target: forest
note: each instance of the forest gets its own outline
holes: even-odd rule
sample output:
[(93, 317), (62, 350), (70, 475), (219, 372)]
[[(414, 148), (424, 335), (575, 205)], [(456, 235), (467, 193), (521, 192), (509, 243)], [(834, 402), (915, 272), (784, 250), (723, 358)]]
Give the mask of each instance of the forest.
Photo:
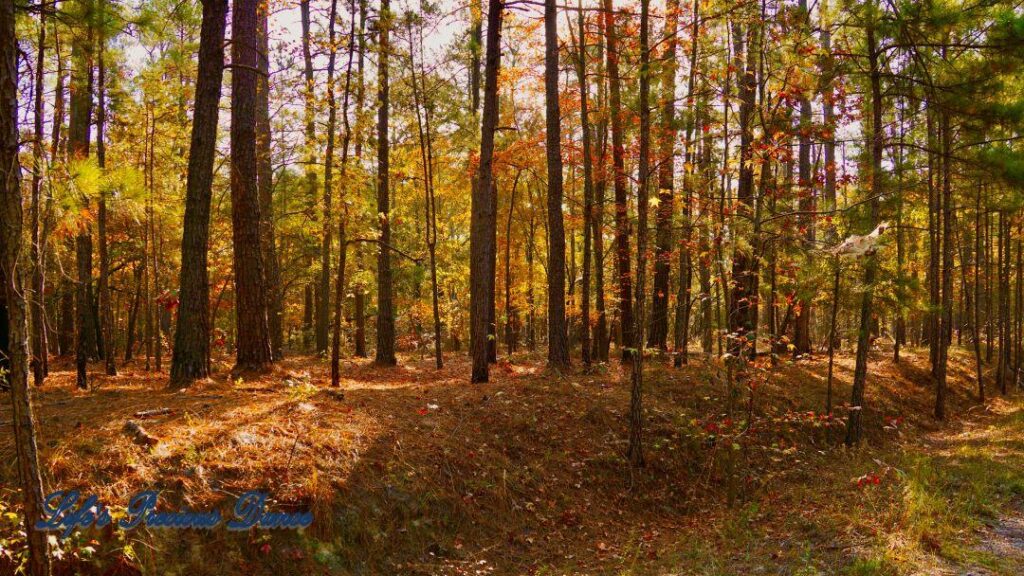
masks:
[(1024, 1), (1008, 0), (0, 0), (0, 427), (0, 575), (557, 574), (1018, 575), (1024, 570)]

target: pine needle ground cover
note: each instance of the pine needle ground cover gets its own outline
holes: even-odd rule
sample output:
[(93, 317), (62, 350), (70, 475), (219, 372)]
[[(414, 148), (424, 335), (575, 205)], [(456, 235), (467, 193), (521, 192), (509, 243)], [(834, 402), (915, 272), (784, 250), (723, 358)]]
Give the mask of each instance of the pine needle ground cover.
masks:
[[(57, 365), (50, 384), (36, 396), (45, 484), (95, 494), (117, 514), (140, 487), (160, 490), (161, 506), (171, 510), (226, 506), (244, 490), (265, 489), (278, 509), (310, 509), (316, 519), (303, 531), (83, 530), (58, 543), (58, 574), (804, 574), (1019, 574), (1024, 563), (1024, 411), (1018, 398), (1001, 399), (979, 406), (972, 398), (968, 356), (952, 358), (951, 401), (959, 418), (941, 426), (926, 415), (927, 352), (909, 351), (898, 366), (880, 356), (868, 380), (867, 444), (854, 450), (842, 447), (844, 406), (832, 420), (821, 415), (825, 363), (818, 359), (783, 364), (749, 389), (728, 391), (722, 366), (696, 361), (681, 371), (652, 368), (647, 396), (649, 459), (644, 469), (631, 469), (624, 459), (628, 389), (616, 366), (554, 377), (540, 360), (526, 355), (499, 365), (491, 385), (477, 386), (464, 383), (465, 360), (456, 357), (438, 374), (430, 362), (408, 356), (398, 368), (379, 369), (366, 362), (347, 362), (340, 390), (327, 387), (323, 363), (307, 357), (291, 358), (260, 379), (213, 378), (182, 392), (167, 392), (151, 375), (128, 368), (114, 378), (96, 374), (93, 392), (75, 391), (73, 370)], [(16, 495), (16, 469), (10, 463), (3, 468), (2, 571), (14, 566), (23, 550)], [(836, 397), (844, 398), (854, 360), (838, 357)], [(123, 429), (127, 420), (137, 421), (156, 441), (142, 443)], [(7, 436), (0, 443), (0, 461), (13, 463), (14, 447)]]

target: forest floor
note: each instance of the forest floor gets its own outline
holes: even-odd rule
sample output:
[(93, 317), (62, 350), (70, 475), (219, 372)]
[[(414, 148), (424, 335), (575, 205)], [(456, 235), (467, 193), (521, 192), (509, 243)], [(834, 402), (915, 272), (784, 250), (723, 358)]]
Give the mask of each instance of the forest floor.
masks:
[[(970, 574), (1024, 574), (1024, 402), (1019, 394), (977, 403), (971, 358), (965, 351), (953, 351), (947, 422), (934, 421), (926, 351), (908, 350), (898, 365), (881, 349), (871, 360), (864, 415), (866, 442), (852, 451), (842, 446), (853, 359), (843, 353), (836, 359), (836, 419), (824, 417), (826, 363), (823, 357), (787, 362), (754, 375), (755, 386), (730, 389), (722, 365), (695, 358), (680, 371), (649, 360), (645, 396), (646, 467), (632, 470), (624, 459), (629, 392), (627, 375), (617, 363), (564, 375), (549, 374), (538, 356), (521, 355), (495, 365), (489, 385), (469, 385), (467, 359), (451, 353), (439, 372), (428, 357), (402, 356), (398, 368), (380, 369), (363, 360), (346, 361), (340, 394), (328, 388), (327, 363), (312, 357), (290, 357), (265, 377), (231, 380), (224, 365), (217, 377), (181, 392), (165, 391), (165, 377), (129, 365), (110, 378), (96, 365), (91, 391), (75, 391), (72, 367), (58, 362), (44, 388), (35, 393), (44, 483), (50, 490), (78, 488), (117, 512), (140, 490), (157, 489), (167, 510), (224, 508), (245, 490), (264, 489), (278, 510), (311, 509), (315, 519), (310, 529), (300, 531), (86, 530), (60, 541), (59, 574), (249, 575), (380, 574)], [(0, 574), (19, 548), (14, 446), (6, 433), (0, 439)], [(153, 445), (137, 443), (123, 428), (132, 419), (159, 440)], [(0, 423), (10, 426), (9, 400), (0, 404)], [(164, 415), (135, 414), (169, 408)]]

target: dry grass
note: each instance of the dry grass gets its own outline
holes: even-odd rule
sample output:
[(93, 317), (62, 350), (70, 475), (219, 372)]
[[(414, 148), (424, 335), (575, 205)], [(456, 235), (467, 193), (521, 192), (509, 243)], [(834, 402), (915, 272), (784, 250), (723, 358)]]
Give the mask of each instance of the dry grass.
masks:
[[(698, 361), (681, 370), (653, 367), (647, 379), (647, 468), (631, 471), (624, 459), (628, 386), (617, 364), (561, 377), (547, 374), (539, 360), (524, 356), (495, 367), (490, 385), (468, 385), (466, 359), (449, 353), (446, 368), (436, 372), (431, 362), (405, 356), (397, 369), (379, 369), (359, 360), (345, 363), (341, 399), (327, 388), (327, 365), (309, 357), (287, 359), (272, 374), (242, 382), (219, 377), (182, 392), (167, 392), (162, 377), (129, 366), (113, 379), (95, 373), (91, 392), (74, 391), (71, 368), (60, 364), (36, 397), (46, 487), (94, 492), (108, 505), (123, 505), (137, 490), (159, 489), (168, 508), (220, 506), (245, 490), (266, 489), (281, 509), (311, 508), (316, 520), (306, 532), (129, 532), (88, 532), (66, 545), (65, 573), (100, 574), (114, 566), (123, 573), (174, 574), (620, 574), (861, 573), (906, 572), (931, 553), (905, 514), (906, 473), (901, 464), (926, 436), (958, 434), (960, 417), (974, 409), (969, 356), (956, 353), (948, 424), (933, 421), (925, 353), (910, 351), (899, 366), (880, 353), (872, 362), (865, 419), (867, 446), (851, 451), (841, 448), (843, 407), (833, 423), (823, 418), (825, 365), (822, 359), (787, 362), (755, 380), (751, 423), (747, 423), (750, 389), (727, 387), (723, 367)], [(137, 411), (169, 407), (172, 413), (138, 421), (161, 440), (155, 447), (139, 446), (121, 428)], [(836, 404), (848, 397), (853, 359), (842, 355), (836, 365)], [(15, 456), (8, 436), (0, 440), (0, 462), (11, 462)], [(7, 465), (0, 477), (6, 487), (14, 484), (15, 466)], [(880, 483), (857, 487), (856, 478), (877, 474)], [(17, 500), (11, 489), (2, 489), (0, 502)], [(93, 539), (96, 553), (80, 552)]]

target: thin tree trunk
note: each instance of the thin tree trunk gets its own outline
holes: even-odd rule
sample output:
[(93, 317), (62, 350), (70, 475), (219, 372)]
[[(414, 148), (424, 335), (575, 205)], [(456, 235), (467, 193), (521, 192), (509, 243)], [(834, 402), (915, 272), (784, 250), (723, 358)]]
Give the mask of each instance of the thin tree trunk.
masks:
[[(589, 88), (586, 69), (586, 41), (584, 12), (580, 10), (577, 17), (578, 33), (577, 72), (580, 94), (580, 113), (582, 136), (584, 181), (583, 186), (584, 203), (583, 226), (583, 269), (582, 273), (580, 337), (581, 341), (581, 361), (588, 367), (591, 363), (591, 286), (593, 219), (594, 206), (593, 191), (591, 133), (588, 96)], [(511, 225), (511, 202), (510, 204), (509, 229)], [(510, 234), (506, 234), (506, 241), (511, 242)], [(507, 262), (506, 270), (511, 269)], [(506, 272), (506, 284), (509, 277)]]
[(335, 145), (335, 129), (337, 122), (337, 108), (334, 83), (336, 56), (337, 55), (335, 25), (337, 18), (337, 0), (331, 0), (328, 22), (328, 50), (327, 83), (326, 87), (328, 114), (326, 130), (327, 137), (324, 161), (324, 185), (322, 197), (322, 235), (320, 251), (320, 272), (318, 292), (319, 297), (316, 302), (315, 335), (316, 352), (326, 356), (328, 352), (330, 323), (329, 319), (331, 284), (330, 279), (333, 224), (333, 218), (331, 210)]
[(270, 118), (270, 85), (268, 11), (262, 8), (258, 12), (258, 57), (260, 73), (257, 78), (257, 106), (256, 111), (257, 149), (257, 181), (261, 222), (261, 250), (263, 254), (267, 300), (267, 318), (273, 360), (284, 359), (284, 331), (283, 324), (284, 314), (283, 303), (284, 293), (277, 250), (276, 223), (274, 216), (274, 192), (271, 147), (272, 136)]
[(648, 211), (649, 194), (648, 185), (650, 166), (650, 118), (649, 97), (650, 67), (649, 34), (649, 0), (641, 0), (640, 31), (639, 111), (638, 200), (638, 223), (636, 263), (636, 280), (634, 333), (637, 350), (631, 361), (631, 386), (629, 442), (627, 456), (632, 466), (642, 467), (645, 463), (643, 451), (643, 409), (642, 402), (643, 380), (643, 348), (645, 324), (645, 290)]
[[(100, 341), (107, 375), (112, 376), (117, 374), (113, 335), (113, 312), (110, 300), (110, 260), (108, 243), (107, 224), (108, 217), (105, 186), (101, 185), (99, 190), (98, 213), (99, 258), (100, 262), (98, 285)], [(106, 120), (106, 64), (105, 60), (106, 38), (103, 30), (105, 26), (105, 14), (102, 1), (100, 7), (100, 29), (98, 41), (98, 72), (96, 128), (97, 152), (97, 165), (101, 172), (105, 170), (106, 162), (105, 124)]]
[[(142, 304), (142, 299), (143, 283), (145, 262), (143, 258), (135, 267), (133, 272), (135, 288), (132, 306), (129, 312), (128, 323), (126, 329), (126, 345), (124, 359), (125, 363), (132, 362), (135, 350), (136, 332), (138, 313)], [(179, 323), (181, 322), (179, 310)]]
[[(862, 422), (864, 398), (870, 342), (870, 327), (877, 259), (876, 255), (869, 255), (866, 259), (855, 362), (855, 368), (851, 395), (850, 410), (845, 445), (850, 446), (860, 443), (862, 435)], [(870, 217), (867, 224), (873, 228), (878, 219), (879, 205), (878, 198), (882, 190), (882, 160), (884, 149), (884, 137), (882, 121), (882, 96), (878, 46), (875, 37), (874, 15), (870, 16), (865, 29), (869, 64), (871, 123), (869, 132), (870, 140), (871, 158), (869, 176), (871, 201), (869, 201)]]
[(834, 354), (837, 343), (837, 319), (839, 303), (839, 294), (841, 275), (841, 270), (840, 263), (836, 261), (833, 276), (832, 299), (832, 307), (830, 319), (828, 343), (827, 345), (828, 353), (827, 387), (825, 413), (830, 416), (832, 415), (833, 395), (833, 384)]
[[(808, 259), (812, 258), (815, 236), (814, 227), (815, 221), (812, 213), (815, 209), (814, 192), (814, 184), (811, 178), (811, 133), (812, 129), (811, 104), (806, 92), (802, 91), (799, 98), (798, 188), (798, 210), (803, 214), (797, 218), (798, 226), (804, 230), (802, 246)], [(800, 289), (794, 328), (794, 356), (805, 355), (811, 352), (810, 334), (811, 330), (811, 299), (804, 294), (805, 289)], [(806, 0), (799, 0), (799, 32), (801, 37), (810, 35), (809, 13)]]
[[(331, 355), (331, 385), (336, 387), (340, 385), (341, 320), (344, 308), (344, 299), (346, 276), (347, 241), (346, 234), (347, 213), (344, 208), (338, 218), (338, 239), (339, 247), (337, 276), (335, 282), (335, 295), (333, 325), (333, 335)], [(355, 32), (356, 10), (355, 0), (351, 0), (350, 9), (351, 20), (349, 33), (348, 56), (341, 114), (343, 127), (342, 154), (340, 168), (342, 185), (341, 192), (341, 206), (345, 206), (347, 183), (346, 179), (349, 145), (352, 133), (348, 114), (351, 86), (353, 59), (355, 48)], [(332, 0), (332, 13), (335, 9), (334, 5), (336, 0)]]
[[(305, 198), (307, 217), (310, 221), (315, 223), (316, 217), (317, 188), (316, 163), (315, 84), (311, 43), (310, 0), (300, 0), (301, 39), (304, 67), (304, 84), (303, 93), (304, 97), (305, 149)], [(303, 330), (303, 342), (307, 349), (314, 343), (314, 316), (318, 308), (317, 300), (322, 296), (317, 289), (317, 281), (310, 280), (304, 287)], [(310, 239), (310, 244), (304, 247), (305, 253), (306, 269), (312, 269), (315, 240)]]
[[(426, 86), (426, 72), (421, 59), (419, 76), (417, 74), (411, 21), (408, 26), (410, 57), (410, 67), (423, 173), (424, 189), (424, 236), (430, 260), (432, 310), (433, 318), (435, 366), (440, 370), (443, 366), (441, 339), (441, 326), (437, 277), (436, 252), (437, 241), (436, 198), (434, 190), (434, 166), (432, 146), (431, 117), (431, 104), (426, 101), (428, 93)], [(423, 55), (422, 35), (421, 29), (420, 44), (420, 51)]]
[(948, 353), (953, 327), (953, 252), (953, 208), (950, 158), (952, 138), (948, 111), (944, 110), (940, 113), (940, 129), (943, 161), (941, 174), (942, 182), (942, 247), (941, 308), (939, 356), (939, 362), (936, 378), (936, 398), (934, 410), (935, 418), (941, 420), (945, 418), (945, 400), (947, 383)]
[(605, 60), (604, 55), (604, 38), (597, 41), (597, 109), (602, 111), (597, 122), (595, 138), (598, 154), (594, 179), (594, 199), (591, 217), (593, 250), (594, 284), (596, 321), (594, 325), (592, 359), (601, 362), (607, 362), (610, 345), (605, 300), (604, 266), (605, 262), (604, 236), (604, 220), (607, 185), (607, 157), (608, 129), (607, 114), (603, 114), (607, 101), (607, 85), (604, 79)]
[(982, 252), (982, 211), (981, 186), (979, 185), (976, 195), (975, 208), (975, 258), (973, 274), (974, 290), (973, 323), (972, 337), (976, 366), (978, 393), (979, 402), (984, 403), (986, 399), (982, 362), (980, 316), (981, 286), (980, 275)]
[(41, 201), (44, 167), (46, 162), (43, 145), (45, 113), (43, 95), (45, 76), (46, 10), (41, 10), (39, 14), (39, 30), (37, 38), (36, 68), (34, 82), (34, 114), (33, 173), (31, 195), (31, 234), (30, 257), (32, 262), (31, 293), (31, 345), (32, 359), (30, 364), (34, 386), (41, 386), (46, 373), (47, 353), (45, 323), (45, 272), (43, 236), (41, 229)]

